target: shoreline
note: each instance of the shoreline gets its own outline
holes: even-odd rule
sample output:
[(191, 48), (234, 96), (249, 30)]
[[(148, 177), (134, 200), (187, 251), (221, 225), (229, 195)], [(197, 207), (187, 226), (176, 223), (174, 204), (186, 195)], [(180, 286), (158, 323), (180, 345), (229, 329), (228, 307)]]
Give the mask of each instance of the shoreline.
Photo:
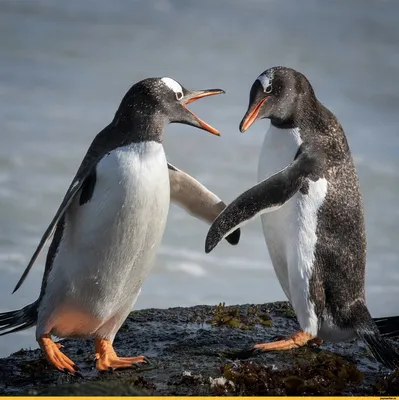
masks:
[[(177, 307), (166, 309), (149, 309), (133, 311), (119, 331), (114, 341), (116, 353), (121, 356), (134, 356), (142, 354), (149, 358), (151, 365), (138, 369), (100, 373), (95, 368), (93, 340), (63, 340), (63, 351), (80, 366), (83, 378), (68, 376), (52, 369), (42, 357), (41, 350), (20, 350), (0, 360), (0, 395), (146, 395), (307, 395), (397, 395), (399, 391), (399, 373), (383, 369), (371, 356), (364, 343), (358, 340), (338, 344), (325, 343), (320, 346), (310, 344), (302, 348), (288, 351), (264, 353), (245, 360), (229, 360), (228, 352), (246, 349), (252, 344), (275, 340), (276, 336), (290, 336), (298, 327), (292, 308), (286, 301), (258, 305)], [(399, 346), (399, 341), (392, 342)]]

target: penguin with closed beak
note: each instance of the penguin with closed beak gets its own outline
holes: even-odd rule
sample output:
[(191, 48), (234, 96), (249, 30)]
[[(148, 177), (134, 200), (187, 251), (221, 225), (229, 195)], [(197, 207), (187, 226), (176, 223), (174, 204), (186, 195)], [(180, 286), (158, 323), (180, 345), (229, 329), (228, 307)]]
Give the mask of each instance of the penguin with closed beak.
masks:
[[(194, 179), (167, 163), (162, 143), (165, 126), (170, 123), (183, 123), (219, 135), (218, 131), (189, 111), (187, 104), (204, 97), (224, 93), (221, 89), (201, 90), (187, 90), (172, 78), (147, 78), (133, 85), (123, 98), (112, 122), (94, 138), (59, 208), (41, 240), (14, 292), (21, 286), (47, 240), (54, 235), (47, 256), (41, 291), (38, 299), (20, 310), (0, 314), (0, 330), (12, 333), (36, 325), (36, 339), (51, 365), (57, 369), (74, 375), (79, 367), (60, 350), (61, 346), (52, 340), (52, 336), (62, 337), (94, 338), (97, 369), (103, 370), (133, 367), (146, 362), (145, 356), (118, 357), (113, 347), (114, 337), (131, 310), (139, 295), (143, 282), (150, 270), (163, 235), (171, 197), (180, 205), (200, 218), (211, 222), (224, 206), (220, 199), (208, 191)], [(195, 202), (191, 193), (184, 195), (187, 188), (196, 193), (202, 202), (202, 209)], [(235, 232), (229, 239), (233, 244), (238, 242), (240, 232)]]
[(376, 359), (387, 367), (393, 369), (399, 367), (399, 355), (391, 345), (382, 337), (366, 306), (365, 293), (366, 240), (363, 208), (358, 179), (351, 153), (344, 131), (336, 117), (318, 100), (310, 83), (306, 77), (293, 69), (279, 66), (266, 70), (256, 79), (250, 91), (248, 109), (240, 125), (241, 132), (245, 131), (258, 119), (266, 118), (270, 120), (270, 126), (263, 143), (258, 166), (258, 184), (242, 194), (226, 207), (211, 225), (206, 240), (205, 250), (208, 254), (224, 237), (256, 216), (261, 217), (265, 239), (276, 275), (286, 295), (294, 308), (301, 330), (287, 339), (254, 345), (245, 355), (250, 355), (257, 351), (283, 350), (297, 348), (316, 338), (331, 341), (342, 341), (358, 337), (366, 343)]

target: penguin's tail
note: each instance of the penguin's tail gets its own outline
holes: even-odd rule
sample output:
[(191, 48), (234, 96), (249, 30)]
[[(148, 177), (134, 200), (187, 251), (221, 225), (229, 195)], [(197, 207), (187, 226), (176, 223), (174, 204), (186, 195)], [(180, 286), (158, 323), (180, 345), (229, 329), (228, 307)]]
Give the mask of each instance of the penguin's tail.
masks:
[(376, 324), (372, 318), (364, 302), (357, 302), (352, 309), (352, 323), (354, 324), (354, 328), (359, 338), (363, 340), (368, 346), (375, 359), (388, 368), (394, 370), (399, 368), (399, 354), (393, 345), (386, 340), (380, 333)]
[(374, 318), (374, 322), (375, 322), (382, 336), (391, 337), (399, 336), (399, 316), (391, 316), (393, 317), (378, 318)]
[(357, 330), (357, 334), (368, 346), (375, 359), (389, 369), (394, 370), (399, 368), (399, 355), (394, 347), (385, 339), (377, 332), (370, 330), (361, 329)]
[(38, 310), (39, 300), (37, 300), (30, 304), (19, 310), (2, 313), (0, 313), (0, 331), (5, 331), (0, 334), (2, 336), (11, 333), (16, 332), (27, 329), (33, 326), (37, 323)]

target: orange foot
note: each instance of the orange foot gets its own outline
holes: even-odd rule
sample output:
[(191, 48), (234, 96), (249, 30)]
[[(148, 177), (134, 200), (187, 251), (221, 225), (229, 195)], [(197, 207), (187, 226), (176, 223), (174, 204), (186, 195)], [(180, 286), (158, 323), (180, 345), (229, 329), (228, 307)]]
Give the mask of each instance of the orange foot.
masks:
[(293, 335), (289, 338), (268, 343), (264, 343), (255, 345), (253, 347), (254, 350), (263, 351), (261, 352), (270, 351), (287, 350), (301, 347), (307, 344), (311, 340), (315, 338), (313, 336), (300, 330)]
[(51, 338), (51, 334), (42, 335), (38, 341), (40, 346), (44, 353), (47, 359), (52, 366), (59, 370), (70, 374), (74, 376), (79, 369), (73, 361), (60, 351), (60, 348), (63, 347), (60, 343), (55, 343)]
[(311, 341), (316, 345), (322, 344), (321, 340), (310, 335), (302, 331), (299, 331), (293, 335), (289, 338), (268, 343), (257, 344), (250, 348), (250, 349), (235, 353), (229, 353), (228, 357), (234, 359), (241, 359), (248, 358), (255, 355), (258, 352), (276, 351), (293, 349), (301, 347), (305, 345)]
[(99, 370), (105, 371), (110, 369), (133, 368), (137, 366), (142, 363), (147, 363), (147, 359), (143, 356), (133, 357), (118, 357), (113, 348), (111, 340), (101, 339), (95, 339), (95, 346), (96, 354), (95, 356), (97, 360), (96, 364), (96, 368)]

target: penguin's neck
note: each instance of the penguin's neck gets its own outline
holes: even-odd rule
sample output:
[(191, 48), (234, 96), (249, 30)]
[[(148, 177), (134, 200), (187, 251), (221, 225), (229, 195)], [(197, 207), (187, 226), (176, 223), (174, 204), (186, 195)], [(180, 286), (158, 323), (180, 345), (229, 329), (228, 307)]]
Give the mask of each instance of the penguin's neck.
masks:
[(130, 114), (129, 116), (120, 117), (116, 116), (113, 122), (115, 130), (120, 135), (122, 140), (132, 143), (151, 141), (162, 143), (165, 126), (167, 122), (165, 118), (161, 113), (145, 114), (138, 111)]

